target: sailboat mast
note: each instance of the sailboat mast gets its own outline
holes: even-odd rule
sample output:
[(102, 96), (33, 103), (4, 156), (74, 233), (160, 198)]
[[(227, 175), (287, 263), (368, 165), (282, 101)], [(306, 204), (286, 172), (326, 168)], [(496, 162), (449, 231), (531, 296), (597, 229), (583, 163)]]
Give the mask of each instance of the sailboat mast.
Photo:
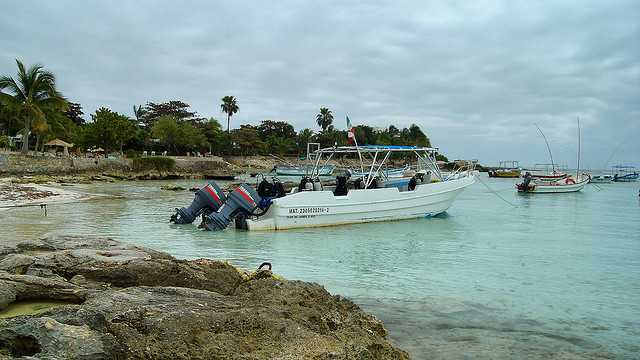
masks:
[(578, 130), (578, 152), (577, 165), (576, 176), (576, 180), (579, 181), (579, 177), (581, 152), (581, 140), (580, 121), (578, 116), (577, 120)]
[(552, 153), (548, 142), (546, 137), (542, 131), (538, 126), (537, 124), (534, 124), (542, 136), (546, 144), (550, 157), (552, 168), (552, 172), (555, 173), (555, 165), (553, 159)]

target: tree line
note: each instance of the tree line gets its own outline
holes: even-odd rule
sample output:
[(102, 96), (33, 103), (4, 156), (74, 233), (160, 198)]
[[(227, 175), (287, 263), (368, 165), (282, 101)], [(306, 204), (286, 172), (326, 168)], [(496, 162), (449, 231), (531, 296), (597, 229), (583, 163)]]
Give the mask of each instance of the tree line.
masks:
[[(227, 118), (226, 131), (217, 119), (202, 117), (185, 102), (178, 100), (159, 103), (149, 102), (144, 105), (133, 105), (132, 116), (116, 112), (106, 107), (99, 108), (86, 121), (81, 104), (65, 99), (56, 87), (55, 76), (38, 64), (28, 68), (17, 59), (18, 73), (16, 77), (0, 76), (0, 147), (8, 144), (6, 135), (26, 134), (27, 140), (22, 143), (21, 151), (26, 152), (30, 150), (43, 151), (45, 142), (57, 138), (74, 144), (77, 151), (101, 147), (106, 153), (118, 152), (133, 155), (146, 151), (166, 152), (173, 155), (183, 155), (187, 153), (210, 153), (218, 155), (256, 155), (277, 154), (283, 156), (304, 154), (308, 142), (319, 142), (322, 147), (347, 144), (347, 131), (336, 129), (332, 111), (325, 107), (320, 108), (315, 120), (320, 129), (316, 131), (307, 128), (296, 131), (292, 125), (284, 121), (264, 120), (257, 125), (243, 124), (237, 129), (230, 129), (231, 118), (241, 110), (234, 96), (226, 96), (221, 99), (220, 108)], [(356, 141), (361, 144), (403, 145), (431, 146), (429, 139), (416, 124), (401, 129), (391, 125), (386, 128), (376, 128), (365, 125), (355, 126)]]

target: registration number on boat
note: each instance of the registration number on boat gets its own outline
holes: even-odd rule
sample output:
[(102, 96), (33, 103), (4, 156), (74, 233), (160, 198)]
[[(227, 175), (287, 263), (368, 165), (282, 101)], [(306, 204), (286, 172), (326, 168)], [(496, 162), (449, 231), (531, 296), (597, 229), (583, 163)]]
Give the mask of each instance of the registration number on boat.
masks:
[(316, 214), (327, 213), (329, 212), (329, 208), (325, 207), (307, 207), (303, 208), (290, 208), (288, 213), (291, 215), (296, 214)]

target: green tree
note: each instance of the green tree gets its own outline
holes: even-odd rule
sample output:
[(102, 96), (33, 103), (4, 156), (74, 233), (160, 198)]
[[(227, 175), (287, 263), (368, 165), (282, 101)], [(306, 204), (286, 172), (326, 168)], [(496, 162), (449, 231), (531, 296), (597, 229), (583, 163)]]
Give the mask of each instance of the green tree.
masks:
[[(49, 125), (44, 117), (42, 118), (36, 119), (33, 123), (31, 127), (32, 133), (35, 133), (36, 139), (35, 151), (40, 151), (41, 140), (49, 131)], [(41, 146), (44, 147), (44, 145)]]
[(231, 116), (239, 111), (239, 106), (238, 108), (237, 102), (234, 96), (224, 96), (222, 99), (221, 109), (223, 112), (227, 114), (228, 125), (227, 132), (228, 133), (230, 133), (230, 120)]
[(239, 129), (234, 130), (231, 134), (231, 140), (239, 152), (239, 154), (244, 156), (249, 155), (264, 154), (265, 152), (266, 145), (260, 138), (258, 130), (254, 127), (250, 125), (242, 125)]
[(145, 110), (142, 105), (137, 105), (137, 107), (134, 103), (133, 108), (133, 113), (137, 123), (139, 124), (137, 125), (142, 125), (143, 123), (143, 119), (145, 115)]
[(282, 121), (264, 120), (257, 128), (262, 140), (266, 141), (267, 138), (274, 137), (281, 138), (294, 139), (296, 135), (295, 131), (293, 126), (286, 122)]
[(229, 151), (230, 144), (229, 143), (229, 137), (226, 132), (223, 131), (219, 121), (214, 118), (210, 118), (208, 122), (204, 123), (201, 127), (206, 140), (210, 145), (210, 149), (212, 153), (219, 154), (225, 153)]
[[(24, 122), (23, 140), (22, 153), (28, 152), (29, 142), (28, 136), (32, 122), (39, 121), (46, 121), (45, 116), (45, 109), (49, 108), (61, 111), (67, 110), (67, 102), (64, 98), (57, 90), (55, 84), (55, 77), (51, 72), (45, 71), (41, 65), (33, 65), (27, 69), (21, 61), (16, 59), (18, 70), (17, 81), (8, 76), (4, 76), (0, 77), (0, 102), (7, 106), (17, 108), (18, 115)], [(3, 92), (6, 89), (8, 93)]]
[(180, 128), (177, 121), (174, 117), (167, 115), (159, 117), (151, 129), (151, 133), (153, 137), (159, 139), (161, 143), (165, 145), (171, 152), (177, 153), (178, 144), (181, 142), (181, 137)]
[(82, 106), (78, 103), (69, 102), (68, 105), (69, 105), (68, 109), (64, 113), (65, 116), (75, 124), (79, 126), (83, 125), (85, 123), (85, 119), (82, 117), (84, 114), (82, 110)]
[(429, 139), (423, 132), (418, 125), (414, 124), (412, 124), (409, 128), (408, 130), (409, 134), (409, 138), (412, 143), (411, 145), (428, 147), (432, 147)]
[(192, 151), (201, 150), (208, 146), (207, 139), (200, 129), (187, 122), (180, 122), (174, 117), (166, 115), (159, 118), (151, 129), (152, 136), (159, 139), (161, 143), (167, 147), (171, 151), (176, 154), (182, 151)]
[(436, 157), (436, 161), (440, 161), (449, 162), (448, 158), (444, 155), (440, 154), (437, 154)]
[(9, 135), (18, 133), (18, 131), (22, 128), (19, 121), (17, 109), (13, 107), (8, 106), (4, 105), (0, 102), (0, 134), (5, 134)]
[(320, 126), (321, 127), (323, 132), (329, 130), (332, 125), (333, 120), (333, 116), (332, 112), (328, 108), (322, 107), (316, 117), (316, 121), (319, 127)]
[(294, 142), (293, 138), (281, 137), (274, 135), (270, 135), (266, 140), (270, 153), (275, 153), (282, 156), (295, 152), (296, 147), (296, 143)]
[(306, 128), (302, 130), (297, 134), (297, 141), (296, 141), (299, 153), (304, 152), (306, 152), (306, 148), (308, 143), (313, 141), (314, 135), (313, 131), (307, 128)]
[(177, 100), (161, 103), (156, 103), (150, 102), (142, 109), (138, 107), (137, 111), (134, 105), (134, 115), (138, 118), (139, 116), (144, 127), (151, 128), (155, 122), (163, 116), (170, 116), (174, 118), (179, 122), (187, 121), (192, 123), (196, 123), (205, 119), (198, 117), (196, 112), (190, 111), (190, 105), (182, 101)]
[(127, 116), (114, 112), (107, 108), (103, 107), (96, 111), (96, 113), (91, 115), (92, 119), (91, 123), (87, 124), (84, 130), (83, 142), (85, 146), (89, 147), (94, 146), (98, 146), (103, 148), (107, 152), (118, 150), (122, 153), (124, 144), (136, 135), (136, 128), (132, 121)]

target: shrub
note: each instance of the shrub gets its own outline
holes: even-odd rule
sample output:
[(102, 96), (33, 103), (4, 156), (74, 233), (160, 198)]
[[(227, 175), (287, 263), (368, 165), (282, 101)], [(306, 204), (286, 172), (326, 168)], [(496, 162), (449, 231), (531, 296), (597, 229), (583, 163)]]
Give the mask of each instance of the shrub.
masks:
[(436, 156), (436, 160), (439, 161), (449, 162), (447, 157), (441, 154), (437, 154)]
[(130, 159), (132, 159), (140, 157), (139, 151), (130, 149), (125, 152), (125, 156)]
[(11, 144), (11, 143), (8, 137), (4, 135), (0, 135), (0, 148), (9, 148)]
[(173, 158), (165, 157), (144, 157), (140, 158), (134, 158), (132, 164), (133, 169), (136, 171), (147, 171), (156, 170), (159, 172), (167, 172), (172, 171), (175, 167), (175, 161)]

